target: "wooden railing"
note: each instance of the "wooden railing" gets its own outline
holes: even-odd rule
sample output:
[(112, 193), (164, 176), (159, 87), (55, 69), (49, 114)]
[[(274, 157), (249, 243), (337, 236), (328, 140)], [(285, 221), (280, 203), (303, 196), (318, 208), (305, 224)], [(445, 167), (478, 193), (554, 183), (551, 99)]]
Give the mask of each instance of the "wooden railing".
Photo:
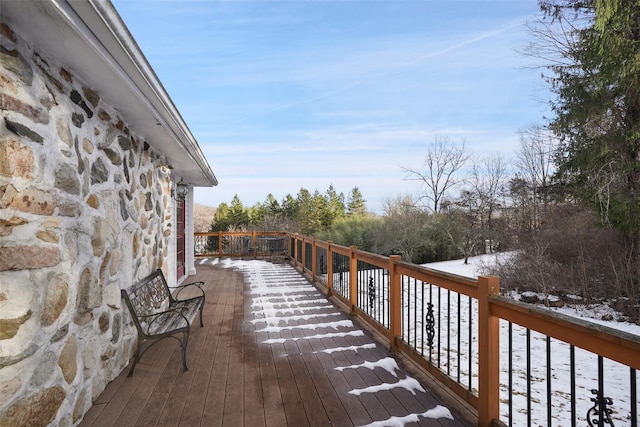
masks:
[[(638, 426), (638, 405), (637, 380), (640, 367), (640, 337), (501, 296), (498, 277), (484, 276), (473, 279), (434, 270), (402, 261), (399, 256), (385, 257), (295, 234), (279, 233), (196, 233), (196, 239), (213, 239), (218, 246), (210, 253), (199, 253), (200, 256), (246, 256), (238, 239), (257, 243), (260, 237), (284, 237), (290, 262), (327, 293), (346, 306), (351, 312), (385, 336), (392, 351), (403, 353), (477, 410), (478, 426), (523, 425), (532, 424), (532, 415), (539, 411), (546, 420), (533, 420), (539, 425), (605, 425), (610, 412), (625, 425)], [(629, 378), (612, 386), (605, 380), (614, 374)], [(608, 392), (620, 393), (620, 387), (625, 392), (612, 403), (606, 399)], [(269, 252), (257, 246), (255, 257), (269, 256)], [(556, 379), (566, 370), (568, 385)], [(539, 398), (535, 393), (541, 383), (546, 389)], [(540, 353), (531, 348), (541, 343), (545, 349)], [(595, 373), (582, 382), (585, 370)], [(518, 375), (525, 379), (518, 385)]]
[(288, 252), (290, 238), (287, 233), (277, 232), (257, 232), (200, 232), (194, 233), (195, 257), (249, 257), (260, 258), (273, 255), (274, 249), (281, 249)]

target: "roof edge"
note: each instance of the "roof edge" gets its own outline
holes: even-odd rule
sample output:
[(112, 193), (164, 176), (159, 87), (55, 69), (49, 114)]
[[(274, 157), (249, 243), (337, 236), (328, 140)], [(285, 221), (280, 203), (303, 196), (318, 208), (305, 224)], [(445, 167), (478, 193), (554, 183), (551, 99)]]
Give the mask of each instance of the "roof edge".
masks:
[[(127, 83), (135, 89), (136, 96), (142, 100), (154, 114), (159, 123), (166, 129), (194, 163), (200, 168), (203, 176), (211, 186), (217, 186), (218, 182), (201, 149), (186, 123), (114, 6), (109, 0), (50, 0), (66, 15), (66, 19), (72, 22), (78, 32), (87, 42), (92, 44), (118, 72)], [(91, 28), (85, 23), (95, 21), (96, 17), (102, 23), (104, 28)], [(75, 20), (73, 14), (81, 21), (81, 25)], [(136, 76), (126, 70), (135, 70)], [(121, 64), (124, 59), (130, 64)]]
[[(145, 81), (156, 98), (150, 102), (157, 109), (161, 109), (168, 113), (168, 117), (164, 114), (159, 114), (159, 120), (165, 121), (166, 128), (171, 130), (178, 143), (188, 152), (193, 161), (199, 165), (212, 186), (216, 186), (218, 182), (194, 136), (167, 92), (119, 14), (110, 0), (87, 0), (99, 16)], [(69, 2), (72, 7), (79, 2)]]

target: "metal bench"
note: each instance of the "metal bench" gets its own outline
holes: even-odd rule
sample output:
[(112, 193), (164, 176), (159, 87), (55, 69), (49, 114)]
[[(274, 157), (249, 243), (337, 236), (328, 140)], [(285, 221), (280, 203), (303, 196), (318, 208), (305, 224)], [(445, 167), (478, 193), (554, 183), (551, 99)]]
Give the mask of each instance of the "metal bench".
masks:
[[(200, 326), (203, 326), (202, 315), (205, 299), (205, 294), (202, 288), (203, 282), (195, 282), (175, 287), (169, 287), (161, 270), (157, 269), (156, 271), (130, 288), (121, 290), (121, 294), (127, 305), (138, 333), (138, 343), (133, 363), (128, 374), (129, 378), (133, 373), (135, 367), (146, 350), (161, 339), (171, 337), (176, 339), (181, 343), (184, 371), (188, 370), (186, 359), (186, 351), (190, 330), (190, 326), (199, 311)], [(199, 295), (180, 300), (180, 294), (188, 290), (192, 289)], [(182, 340), (177, 336), (182, 333)], [(144, 349), (142, 345), (149, 343)], [(170, 289), (174, 290), (173, 295)]]

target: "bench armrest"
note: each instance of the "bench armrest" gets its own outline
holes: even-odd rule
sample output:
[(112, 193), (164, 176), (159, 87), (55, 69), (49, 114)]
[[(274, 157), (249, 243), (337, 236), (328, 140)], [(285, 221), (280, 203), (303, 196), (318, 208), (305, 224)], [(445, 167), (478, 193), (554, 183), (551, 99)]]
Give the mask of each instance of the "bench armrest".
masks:
[[(182, 291), (189, 288), (193, 287), (197, 287), (202, 295), (198, 295), (198, 297), (200, 296), (204, 297), (205, 293), (202, 287), (205, 283), (202, 281), (197, 281), (199, 282), (194, 282), (178, 286), (172, 287), (168, 287), (171, 289), (177, 289), (177, 291), (175, 291), (174, 298), (179, 301), (179, 296)], [(188, 299), (193, 298), (192, 296)]]

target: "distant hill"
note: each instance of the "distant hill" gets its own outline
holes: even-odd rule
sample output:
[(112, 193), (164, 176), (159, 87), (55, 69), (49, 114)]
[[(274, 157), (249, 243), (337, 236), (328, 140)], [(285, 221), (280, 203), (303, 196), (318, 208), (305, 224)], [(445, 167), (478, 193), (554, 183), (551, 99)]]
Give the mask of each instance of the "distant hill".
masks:
[(217, 208), (199, 204), (194, 204), (194, 232), (208, 232), (213, 219)]

